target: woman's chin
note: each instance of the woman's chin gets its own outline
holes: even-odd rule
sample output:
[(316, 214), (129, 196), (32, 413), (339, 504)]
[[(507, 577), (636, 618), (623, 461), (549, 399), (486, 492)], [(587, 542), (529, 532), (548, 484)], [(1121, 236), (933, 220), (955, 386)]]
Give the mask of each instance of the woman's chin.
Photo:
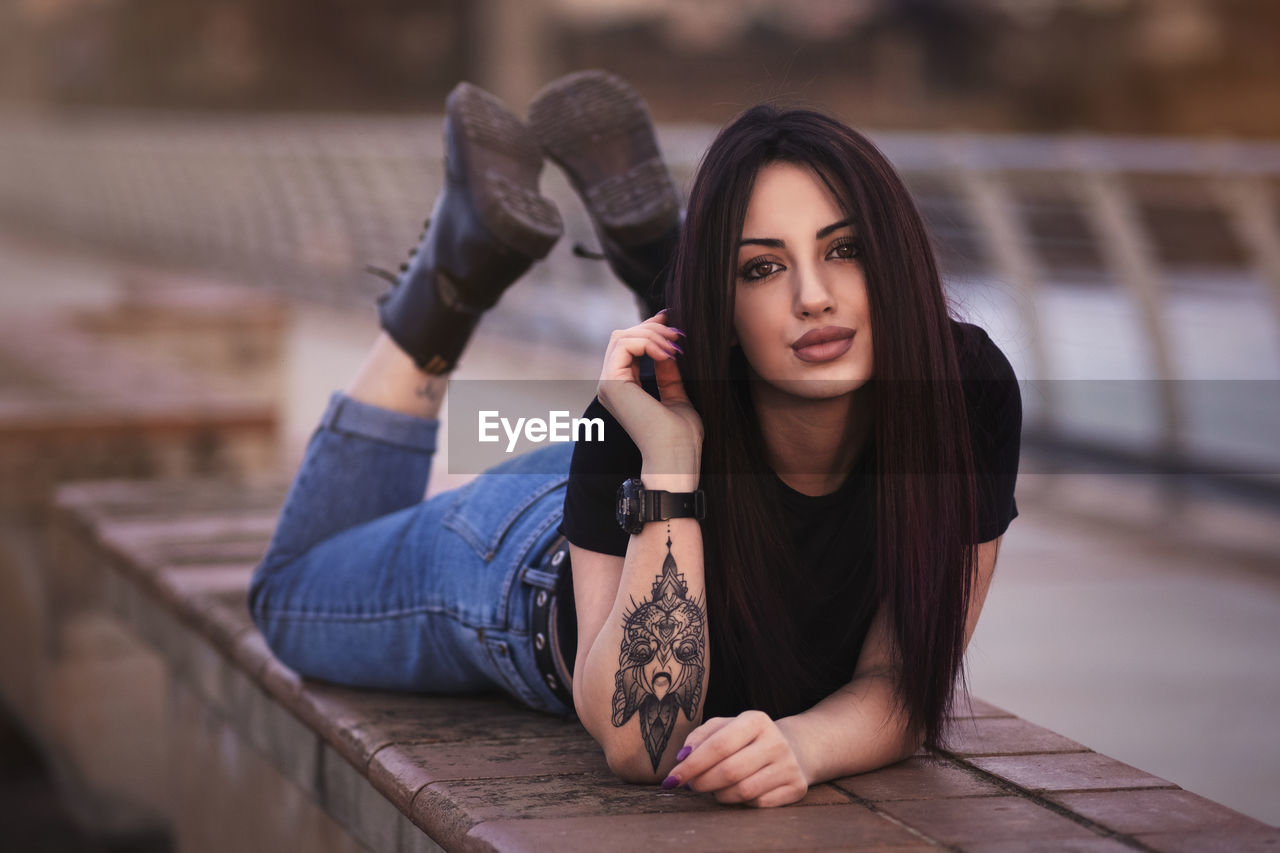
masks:
[(815, 401), (834, 399), (849, 395), (865, 385), (867, 380), (862, 377), (846, 376), (796, 378), (798, 377), (761, 378), (762, 381), (778, 392), (801, 399)]

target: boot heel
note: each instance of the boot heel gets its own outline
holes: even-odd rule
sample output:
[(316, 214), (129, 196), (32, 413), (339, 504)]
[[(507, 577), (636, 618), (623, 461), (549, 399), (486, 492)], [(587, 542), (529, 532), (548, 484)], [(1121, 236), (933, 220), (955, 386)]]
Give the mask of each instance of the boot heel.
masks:
[(565, 171), (576, 191), (582, 196), (590, 213), (609, 238), (624, 246), (652, 241), (666, 234), (679, 217), (679, 200), (656, 143), (650, 116), (642, 98), (623, 80), (605, 72), (587, 71), (568, 75), (544, 87), (529, 107), (529, 126), (549, 157)]
[(623, 245), (640, 244), (653, 239), (656, 222), (664, 226), (658, 233), (659, 237), (669, 225), (677, 208), (668, 170), (660, 159), (651, 159), (638, 164), (619, 175), (601, 182), (586, 190), (584, 196), (586, 202), (594, 211), (602, 226), (614, 233), (616, 240)]
[(563, 224), (557, 208), (537, 191), (543, 160), (541, 150), (523, 123), (494, 96), (471, 84), (461, 83), (451, 94), (446, 103), (446, 120), (456, 124), (460, 144), (450, 149), (449, 167), (463, 172), (482, 224), (498, 242), (535, 260), (546, 256), (563, 231)]

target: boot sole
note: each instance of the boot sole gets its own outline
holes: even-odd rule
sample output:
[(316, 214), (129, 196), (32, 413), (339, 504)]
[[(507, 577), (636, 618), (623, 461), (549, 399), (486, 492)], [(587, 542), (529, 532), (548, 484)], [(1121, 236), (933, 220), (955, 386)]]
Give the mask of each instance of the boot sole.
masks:
[(544, 258), (563, 232), (562, 218), (554, 204), (539, 193), (538, 182), (543, 163), (542, 153), (526, 126), (494, 96), (468, 83), (460, 83), (450, 94), (446, 103), (447, 134), (457, 134), (457, 146), (449, 146), (462, 160), (453, 167), (461, 170), (481, 221), (496, 240), (519, 253), (535, 259)]
[(548, 157), (564, 171), (598, 225), (622, 246), (638, 245), (658, 239), (679, 221), (679, 199), (659, 150), (651, 118), (642, 98), (620, 78), (602, 71), (583, 71), (556, 80), (536, 96), (529, 109), (529, 125)]

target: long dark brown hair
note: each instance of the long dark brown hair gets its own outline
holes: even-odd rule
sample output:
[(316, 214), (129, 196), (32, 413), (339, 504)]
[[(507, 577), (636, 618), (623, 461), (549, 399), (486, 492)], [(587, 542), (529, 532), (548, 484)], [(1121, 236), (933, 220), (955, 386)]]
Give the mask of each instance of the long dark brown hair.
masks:
[(876, 468), (875, 603), (887, 605), (893, 624), (896, 691), (910, 727), (929, 747), (942, 747), (956, 679), (963, 680), (962, 653), (976, 534), (974, 476), (965, 406), (951, 322), (929, 238), (908, 190), (884, 156), (863, 136), (822, 113), (761, 105), (748, 110), (720, 132), (698, 168), (666, 296), (673, 324), (690, 331), (681, 362), (682, 377), (705, 426), (702, 481), (710, 509), (704, 535), (710, 638), (727, 670), (712, 677), (741, 680), (752, 706), (778, 717), (800, 712), (796, 697), (810, 695), (820, 674), (813, 669), (801, 629), (777, 603), (787, 601), (796, 554), (780, 522), (777, 492), (762, 487), (770, 478), (741, 349), (732, 345), (737, 247), (756, 174), (765, 166), (780, 161), (808, 166), (825, 183), (860, 237), (873, 335), (873, 377), (868, 384)]

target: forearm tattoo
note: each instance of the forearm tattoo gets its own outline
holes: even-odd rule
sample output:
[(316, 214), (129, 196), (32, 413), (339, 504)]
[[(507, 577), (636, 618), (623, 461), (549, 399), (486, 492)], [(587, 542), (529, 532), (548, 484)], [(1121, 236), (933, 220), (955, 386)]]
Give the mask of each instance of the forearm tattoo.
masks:
[(612, 724), (620, 728), (638, 711), (642, 735), (655, 772), (682, 708), (688, 720), (694, 719), (701, 697), (703, 675), (706, 664), (705, 605), (703, 598), (688, 599), (688, 588), (671, 552), (672, 541), (668, 529), (667, 552), (661, 571), (653, 583), (651, 599), (637, 603), (632, 598), (632, 607), (624, 617), (622, 642), (613, 703)]

